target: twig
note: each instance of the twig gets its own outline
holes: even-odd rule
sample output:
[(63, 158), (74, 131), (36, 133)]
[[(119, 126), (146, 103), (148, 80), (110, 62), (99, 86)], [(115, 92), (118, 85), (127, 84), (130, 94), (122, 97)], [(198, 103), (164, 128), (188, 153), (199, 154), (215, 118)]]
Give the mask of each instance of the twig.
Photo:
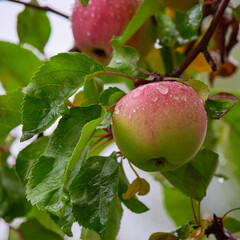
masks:
[(136, 171), (133, 167), (130, 161), (128, 160), (129, 165), (137, 177), (137, 178), (141, 178), (140, 177)]
[(69, 16), (66, 15), (54, 9), (47, 6), (41, 6), (37, 4), (30, 2), (25, 2), (18, 0), (5, 0), (8, 1), (13, 2), (25, 5), (26, 6), (36, 8), (40, 10), (47, 11), (54, 13), (63, 17), (69, 19)]
[(90, 150), (89, 155), (91, 154), (98, 149), (103, 146), (107, 144), (112, 141), (113, 137), (109, 137), (106, 141), (100, 144), (94, 148)]
[(195, 48), (190, 52), (185, 60), (174, 72), (170, 74), (172, 76), (179, 77), (196, 57), (197, 57), (197, 55), (205, 49), (209, 42), (209, 41), (213, 34), (222, 16), (230, 1), (231, 0), (222, 0), (218, 8), (207, 31), (201, 40)]

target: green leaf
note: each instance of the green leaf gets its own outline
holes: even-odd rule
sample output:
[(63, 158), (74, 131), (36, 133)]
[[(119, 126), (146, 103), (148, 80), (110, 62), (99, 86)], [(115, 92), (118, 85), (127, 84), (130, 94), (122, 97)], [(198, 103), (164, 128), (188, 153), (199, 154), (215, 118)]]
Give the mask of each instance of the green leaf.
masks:
[(20, 233), (16, 230), (12, 229), (14, 228), (9, 228), (9, 235), (8, 240), (22, 240), (21, 237)]
[(158, 24), (159, 44), (164, 46), (175, 47), (180, 46), (178, 45), (183, 45), (194, 40), (198, 38), (198, 30), (201, 24), (202, 19), (202, 15), (200, 3), (189, 10), (185, 12), (176, 11), (174, 19), (172, 19), (162, 8), (157, 14), (156, 19)]
[(235, 233), (240, 232), (240, 221), (234, 218), (228, 217), (224, 217), (223, 220), (223, 224), (226, 229), (231, 233)]
[(54, 232), (59, 235), (63, 237), (64, 237), (64, 234), (59, 227), (53, 220), (47, 212), (40, 211), (37, 207), (34, 207), (34, 211), (36, 218), (38, 221), (42, 226), (50, 231)]
[(162, 175), (167, 178), (168, 181), (186, 195), (200, 201), (206, 196), (206, 191), (209, 184), (215, 172), (218, 162), (218, 155), (210, 150), (204, 149), (199, 151), (197, 155), (188, 163), (181, 167), (173, 171), (163, 172)]
[(86, 7), (88, 5), (89, 1), (90, 0), (79, 0), (84, 7)]
[(193, 219), (193, 214), (191, 205), (190, 198), (185, 195), (177, 189), (175, 188), (163, 187), (164, 203), (166, 211), (174, 222), (176, 226), (180, 226), (192, 219)]
[(25, 192), (21, 187), (19, 180), (15, 173), (14, 169), (6, 166), (1, 166), (0, 169), (0, 217), (4, 219), (5, 221), (10, 222), (15, 218), (25, 216), (28, 211), (29, 211), (31, 207), (29, 203), (27, 201), (25, 196)]
[(227, 113), (232, 108), (235, 103), (239, 101), (239, 100), (235, 95), (227, 93), (221, 92), (210, 97), (206, 102), (205, 107), (209, 118), (214, 119), (218, 119), (220, 118)]
[(156, 232), (158, 233), (154, 233), (150, 236), (149, 240), (178, 240), (180, 239), (173, 234), (171, 233), (160, 232)]
[(144, 0), (140, 6), (137, 10), (131, 21), (129, 23), (122, 34), (122, 36), (120, 42), (121, 44), (125, 44), (131, 37), (146, 21), (149, 18), (161, 7), (162, 7), (165, 1), (166, 0)]
[(24, 90), (25, 95), (23, 107), (23, 133), (22, 140), (26, 140), (39, 133), (45, 130), (55, 122), (59, 116), (68, 110), (64, 103), (64, 99), (70, 96), (81, 86), (82, 86), (86, 77), (91, 78), (98, 72), (103, 71), (103, 68), (101, 64), (83, 54), (77, 53), (63, 53), (53, 57), (43, 65), (40, 69), (34, 76), (31, 82)]
[(41, 10), (29, 7), (25, 7), (25, 8), (22, 12), (18, 14), (17, 19), (17, 30), (20, 43), (26, 43), (30, 44), (36, 48), (41, 52), (44, 52), (44, 48), (50, 36), (51, 30), (50, 22), (45, 12)]
[(108, 65), (107, 70), (116, 72), (120, 72), (130, 76), (135, 77), (139, 74), (137, 63), (139, 60), (140, 56), (137, 50), (131, 47), (127, 46), (122, 46), (117, 39), (113, 39), (111, 42), (113, 49), (113, 56), (109, 64)]
[(70, 193), (73, 205), (73, 212), (75, 217), (79, 224), (86, 228), (88, 228), (97, 232), (103, 240), (115, 240), (117, 234), (120, 226), (120, 221), (122, 214), (122, 210), (120, 202), (117, 196), (118, 190), (118, 180), (119, 168), (117, 162), (116, 154), (114, 153), (107, 157), (102, 157), (98, 156), (89, 158), (82, 167), (70, 187)]
[(120, 199), (128, 209), (135, 213), (143, 213), (149, 210), (142, 202), (138, 200), (136, 196), (135, 197), (128, 200), (123, 199), (123, 198), (122, 194), (126, 192), (130, 184), (129, 183), (124, 172), (122, 171), (120, 171), (119, 178), (119, 184), (118, 189), (119, 187), (118, 195)]
[(237, 6), (237, 7), (233, 9), (233, 13), (236, 19), (240, 22), (240, 5)]
[(99, 103), (99, 99), (98, 101), (99, 96), (103, 90), (103, 82), (101, 79), (97, 78), (93, 78), (85, 82), (84, 87), (84, 92), (83, 90), (84, 95), (82, 104), (79, 106), (88, 106), (90, 105)]
[[(239, 173), (240, 169), (240, 160), (239, 162), (240, 156), (240, 148), (239, 150), (240, 142), (240, 132), (234, 128), (234, 126), (235, 125), (229, 124), (225, 125), (224, 129), (220, 138), (220, 145), (225, 158), (227, 162), (228, 166), (230, 170), (236, 178), (240, 181), (240, 177)], [(237, 123), (238, 122), (234, 123), (237, 124)]]
[(73, 170), (85, 147), (96, 127), (102, 121), (102, 108), (97, 105), (91, 105), (93, 106), (80, 108), (76, 107), (70, 109), (70, 113), (64, 116), (60, 121), (57, 128), (52, 135), (44, 154), (35, 162), (29, 174), (29, 180), (27, 186), (27, 198), (42, 211), (48, 211), (58, 216), (61, 216), (61, 211), (64, 207), (66, 203), (65, 202), (68, 197), (64, 187), (68, 178)]
[(99, 98), (101, 105), (106, 106), (110, 106), (114, 104), (119, 100), (125, 95), (125, 92), (120, 89), (116, 87), (109, 87), (108, 89), (104, 90), (101, 94)]
[(38, 68), (42, 63), (39, 58), (35, 55), (31, 51), (21, 47), (21, 46), (7, 42), (0, 41), (0, 80), (5, 90), (10, 91), (15, 90), (19, 88), (25, 87), (30, 81), (33, 74)]
[(21, 234), (23, 236), (24, 240), (44, 240), (42, 239), (51, 240), (61, 240), (65, 239), (61, 236), (53, 232), (48, 230), (41, 225), (37, 220), (33, 219), (29, 220), (28, 221), (21, 224), (18, 230)]
[(16, 162), (15, 169), (18, 176), (21, 182), (22, 186), (25, 186), (27, 182), (27, 180), (28, 174), (32, 165), (36, 159), (37, 159), (42, 155), (46, 148), (48, 143), (49, 137), (42, 137), (33, 142), (21, 151), (19, 153), (17, 157)]
[(83, 227), (82, 226), (81, 233), (81, 238), (79, 239), (84, 240), (101, 240), (100, 236), (95, 232), (93, 230), (87, 229)]
[(23, 101), (23, 94), (20, 90), (16, 90), (18, 91), (9, 92), (5, 95), (0, 95), (0, 144), (1, 146), (8, 135), (11, 130), (21, 124), (21, 105)]

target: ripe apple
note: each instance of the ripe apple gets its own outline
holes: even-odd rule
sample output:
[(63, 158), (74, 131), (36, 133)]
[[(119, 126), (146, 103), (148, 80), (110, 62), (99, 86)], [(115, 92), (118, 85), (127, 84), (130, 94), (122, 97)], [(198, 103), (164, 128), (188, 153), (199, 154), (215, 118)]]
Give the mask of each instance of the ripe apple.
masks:
[(112, 118), (112, 128), (115, 141), (120, 150), (125, 157), (136, 166), (141, 169), (147, 171), (168, 171), (173, 170), (183, 165), (193, 158), (198, 151), (202, 144), (206, 134), (207, 122), (207, 117), (204, 105), (198, 94), (190, 87), (178, 82), (166, 81), (161, 82), (150, 83), (137, 88), (126, 95), (117, 103)]
[(199, 3), (199, 0), (181, 0), (183, 1), (175, 0), (167, 0), (165, 4), (165, 6), (170, 8), (173, 9), (177, 9), (182, 11), (186, 11), (188, 10), (198, 3)]
[[(82, 6), (79, 0), (76, 0), (71, 19), (72, 23), (72, 28), (75, 41), (78, 48), (86, 54), (104, 64), (107, 64), (111, 58), (112, 48), (110, 41), (113, 36), (120, 36), (122, 32), (133, 16), (140, 4), (142, 0), (90, 0), (87, 7)], [(141, 55), (145, 55), (153, 46), (156, 39), (156, 27), (152, 19), (149, 19), (135, 34), (128, 42), (127, 44), (132, 46), (139, 50)]]

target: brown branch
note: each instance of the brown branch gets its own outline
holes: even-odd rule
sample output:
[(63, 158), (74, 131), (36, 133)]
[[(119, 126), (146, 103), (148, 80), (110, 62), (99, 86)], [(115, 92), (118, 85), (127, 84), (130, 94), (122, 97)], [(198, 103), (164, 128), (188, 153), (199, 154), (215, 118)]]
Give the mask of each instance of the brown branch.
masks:
[(218, 8), (207, 31), (201, 40), (195, 48), (190, 52), (185, 60), (174, 72), (170, 74), (170, 76), (179, 77), (197, 56), (200, 52), (204, 51), (204, 50), (208, 44), (210, 39), (212, 36), (222, 16), (230, 1), (231, 0), (222, 0)]
[(54, 13), (63, 17), (69, 19), (69, 16), (66, 15), (54, 9), (47, 6), (41, 6), (37, 4), (29, 2), (25, 2), (18, 0), (5, 0), (8, 1), (13, 2), (25, 5), (26, 6), (34, 8), (45, 11), (48, 11)]
[(122, 77), (127, 78), (133, 81), (136, 79), (132, 77), (121, 73), (115, 72), (111, 72), (105, 71), (107, 72), (102, 72), (98, 74), (97, 75), (97, 76), (104, 75), (112, 75), (121, 76)]

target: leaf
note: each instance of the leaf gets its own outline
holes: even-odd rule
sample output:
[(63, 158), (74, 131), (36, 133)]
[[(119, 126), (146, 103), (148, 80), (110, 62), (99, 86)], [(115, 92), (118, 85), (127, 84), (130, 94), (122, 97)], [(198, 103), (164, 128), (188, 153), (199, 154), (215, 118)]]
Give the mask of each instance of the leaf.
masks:
[(234, 218), (228, 217), (224, 217), (223, 220), (223, 224), (226, 229), (231, 233), (235, 233), (240, 232), (240, 221)]
[(233, 13), (236, 19), (240, 22), (240, 5), (237, 6), (237, 7), (233, 9)]
[(123, 32), (122, 35), (120, 42), (121, 44), (125, 44), (131, 37), (144, 23), (149, 18), (161, 7), (162, 7), (165, 1), (163, 0), (144, 0), (140, 6), (137, 10), (135, 14), (132, 19), (126, 27)]
[(37, 207), (34, 207), (34, 211), (36, 218), (41, 225), (45, 228), (52, 232), (54, 232), (59, 235), (63, 237), (64, 237), (64, 234), (59, 227), (53, 220), (47, 212), (40, 211)]
[(106, 106), (110, 106), (114, 104), (119, 100), (125, 95), (125, 92), (120, 89), (116, 87), (109, 87), (109, 88), (103, 91), (99, 97), (99, 102), (100, 100), (101, 105)]
[(101, 240), (100, 236), (95, 232), (93, 230), (87, 229), (83, 227), (82, 226), (81, 233), (81, 238), (79, 239), (84, 240)]
[(236, 96), (232, 94), (226, 93), (221, 92), (210, 97), (206, 102), (205, 109), (206, 107), (207, 114), (209, 118), (214, 119), (219, 119), (224, 115), (232, 108), (235, 103), (239, 101), (239, 100)]
[(183, 45), (194, 40), (198, 38), (198, 30), (201, 24), (202, 18), (202, 14), (200, 4), (199, 4), (187, 11), (182, 12), (178, 11), (175, 11), (175, 15), (173, 19), (162, 9), (158, 12), (156, 16), (156, 20), (158, 25), (159, 43), (161, 45), (171, 47), (176, 47), (180, 45)]
[(143, 195), (141, 196), (148, 194), (148, 193), (150, 190), (150, 186), (148, 182), (144, 179), (139, 177), (135, 179), (129, 186), (126, 193), (123, 193), (123, 199), (127, 200), (133, 198), (138, 192), (138, 195)]
[(200, 201), (206, 196), (206, 190), (215, 172), (218, 162), (218, 155), (210, 150), (204, 149), (199, 151), (197, 155), (188, 163), (181, 167), (173, 171), (166, 172), (162, 172), (162, 175), (167, 178), (168, 181), (186, 195)]
[(205, 230), (206, 224), (208, 222), (204, 221), (201, 225), (201, 226), (195, 229), (190, 235), (190, 239), (198, 240), (202, 240), (204, 238), (205, 234)]
[(63, 209), (66, 203), (67, 197), (64, 187), (68, 178), (73, 170), (85, 147), (96, 127), (102, 121), (102, 110), (100, 106), (96, 105), (91, 105), (93, 106), (78, 108), (80, 107), (71, 108), (69, 114), (64, 116), (60, 121), (56, 129), (50, 139), (44, 154), (35, 162), (29, 174), (29, 179), (26, 192), (27, 194), (27, 198), (31, 201), (32, 205), (36, 205), (41, 211), (48, 211), (60, 217), (61, 215), (61, 209)]
[(103, 90), (103, 82), (101, 79), (97, 78), (93, 78), (85, 82), (84, 86), (84, 90), (83, 92), (84, 94), (83, 101), (80, 106), (88, 106), (90, 105), (99, 103), (98, 99), (99, 97), (99, 96)]
[(21, 240), (21, 236), (19, 232), (12, 228), (9, 228), (9, 233), (8, 240)]
[(8, 91), (16, 90), (16, 89), (24, 87), (29, 83), (33, 74), (38, 68), (42, 63), (38, 57), (30, 51), (18, 45), (12, 43), (0, 41), (0, 80), (5, 90)]
[(118, 195), (120, 199), (128, 209), (135, 213), (143, 213), (149, 210), (149, 208), (145, 206), (142, 202), (138, 200), (136, 196), (135, 196), (132, 198), (127, 200), (122, 197), (123, 193), (125, 193), (127, 190), (129, 186), (129, 183), (124, 172), (122, 171), (120, 171), (119, 178), (119, 187), (118, 185), (119, 190)]
[(57, 234), (53, 232), (48, 230), (41, 225), (37, 220), (33, 219), (29, 220), (28, 221), (21, 224), (18, 230), (24, 238), (24, 240), (41, 240), (45, 239), (50, 240), (63, 240), (64, 238)]
[(164, 198), (163, 200), (165, 207), (166, 210), (169, 215), (174, 222), (176, 226), (180, 226), (187, 222), (191, 219), (193, 218), (193, 214), (189, 197), (188, 197), (178, 190), (179, 189), (166, 187), (163, 186), (163, 194)]
[(26, 43), (30, 44), (36, 48), (41, 52), (43, 53), (44, 52), (44, 48), (50, 36), (51, 30), (50, 22), (45, 12), (41, 10), (29, 7), (25, 7), (25, 8), (22, 12), (18, 14), (17, 19), (17, 30), (20, 43)]
[(131, 47), (127, 46), (121, 46), (118, 40), (114, 38), (111, 42), (113, 49), (113, 56), (111, 60), (106, 69), (110, 71), (119, 72), (123, 73), (130, 76), (135, 77), (139, 74), (137, 63), (139, 60), (140, 56), (137, 50)]
[(25, 186), (27, 182), (27, 180), (28, 174), (32, 165), (36, 159), (37, 159), (42, 155), (46, 148), (48, 143), (49, 137), (42, 137), (33, 142), (21, 151), (19, 153), (16, 160), (16, 164), (15, 167), (16, 173), (18, 176), (21, 182), (22, 186)]
[(31, 207), (29, 203), (27, 201), (25, 197), (25, 192), (21, 187), (19, 180), (15, 173), (13, 168), (10, 168), (6, 166), (1, 166), (0, 169), (0, 217), (4, 219), (5, 221), (10, 222), (15, 218), (25, 216), (30, 209)]
[(72, 200), (74, 216), (79, 224), (86, 228), (88, 228), (97, 232), (103, 240), (115, 240), (117, 234), (120, 226), (120, 221), (122, 214), (122, 209), (117, 195), (118, 189), (118, 180), (119, 168), (117, 163), (116, 154), (112, 153), (109, 157), (102, 157), (98, 156), (89, 158), (82, 167), (70, 187), (70, 195)]
[(21, 105), (23, 101), (23, 94), (20, 90), (16, 90), (18, 91), (9, 92), (5, 95), (0, 95), (0, 144), (1, 146), (8, 135), (10, 131), (16, 127), (21, 124)]
[(150, 236), (149, 240), (178, 240), (180, 239), (171, 233), (157, 232), (158, 233), (154, 233)]
[(31, 82), (24, 90), (25, 96), (23, 106), (23, 133), (22, 140), (26, 140), (39, 133), (45, 130), (55, 122), (59, 116), (68, 110), (64, 103), (64, 99), (72, 95), (79, 87), (83, 85), (85, 79), (94, 77), (96, 73), (104, 70), (101, 64), (83, 54), (77, 53), (62, 53), (53, 57), (42, 66), (34, 76)]
[(240, 181), (240, 177), (239, 173), (240, 169), (240, 160), (239, 162), (240, 154), (240, 148), (239, 150), (240, 142), (240, 132), (236, 130), (233, 125), (225, 125), (224, 129), (220, 138), (220, 145), (225, 158), (227, 162), (228, 166), (230, 170), (236, 178)]
[(79, 0), (84, 7), (86, 7), (88, 5), (89, 1), (90, 0)]

